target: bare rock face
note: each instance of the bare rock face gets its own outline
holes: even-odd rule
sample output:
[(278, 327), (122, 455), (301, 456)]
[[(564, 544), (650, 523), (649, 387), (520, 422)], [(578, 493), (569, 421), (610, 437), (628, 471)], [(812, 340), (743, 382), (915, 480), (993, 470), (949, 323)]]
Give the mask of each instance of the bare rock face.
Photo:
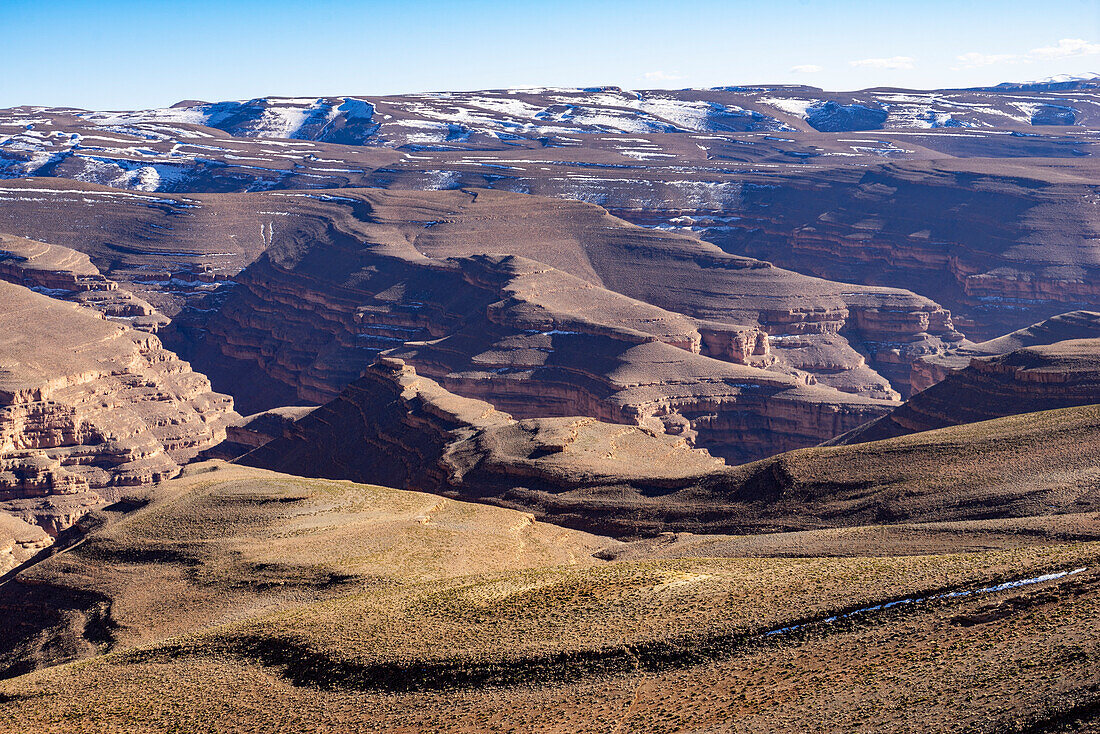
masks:
[[(968, 367), (950, 374), (942, 381), (918, 394), (889, 414), (834, 440), (838, 443), (860, 443), (965, 423), (972, 423), (1005, 416), (1100, 403), (1100, 338), (1062, 341), (1051, 344), (1024, 347), (1000, 356), (972, 358)], [(1002, 343), (1019, 341), (1022, 335), (1009, 335)]]
[[(850, 170), (816, 171), (805, 177), (793, 171), (776, 175), (767, 188), (743, 188), (736, 204), (736, 221), (727, 221), (729, 210), (688, 212), (705, 238), (733, 253), (766, 258), (777, 265), (834, 280), (910, 287), (950, 309), (965, 332), (984, 339), (1072, 308), (1099, 304), (1096, 240), (1100, 225), (1095, 206), (1095, 163), (1086, 158), (1071, 165), (1046, 167), (1039, 161), (952, 159), (898, 162), (857, 173)], [(612, 208), (619, 215), (632, 219), (632, 214)]]
[[(483, 254), (511, 254), (530, 258), (592, 284), (693, 320), (703, 353), (718, 359), (752, 364), (848, 392), (890, 400), (908, 394), (909, 361), (950, 347), (960, 339), (946, 311), (932, 301), (895, 288), (853, 286), (799, 275), (756, 259), (733, 256), (692, 236), (632, 227), (597, 206), (493, 191), (389, 192), (354, 190), (244, 194), (153, 195), (53, 179), (24, 179), (1, 185), (0, 229), (19, 232), (84, 252), (108, 277), (177, 321), (179, 329), (216, 330), (221, 319), (209, 317), (224, 306), (235, 334), (215, 336), (234, 348), (257, 343), (289, 372), (307, 357), (319, 373), (307, 381), (321, 386), (332, 377), (320, 373), (349, 371), (353, 380), (364, 360), (346, 357), (357, 349), (445, 335), (466, 306), (461, 299), (446, 309), (435, 306), (441, 296), (426, 298), (401, 295), (409, 283), (434, 282), (416, 292), (446, 292), (448, 259)], [(293, 394), (277, 395), (285, 376), (243, 387), (279, 398), (249, 411), (298, 402)], [(347, 321), (349, 313), (367, 323), (386, 320), (375, 340)], [(265, 332), (261, 322), (277, 309), (284, 320), (278, 335)], [(166, 334), (173, 348), (213, 369), (183, 341)], [(348, 272), (358, 273), (354, 282), (318, 254), (324, 250)], [(266, 250), (270, 252), (236, 280), (230, 278)], [(322, 340), (318, 323), (339, 342), (338, 348)], [(405, 315), (376, 316), (371, 310), (403, 310)], [(412, 281), (397, 271), (402, 267), (417, 273)], [(243, 379), (247, 383), (270, 376), (265, 373)], [(299, 297), (310, 291), (325, 291), (324, 296)], [(250, 403), (234, 384), (227, 388)]]
[(1093, 511), (1100, 506), (1095, 484), (1100, 405), (1001, 418), (976, 426), (965, 425), (856, 446), (817, 447), (790, 452), (733, 468), (680, 438), (641, 427), (613, 424), (579, 416), (517, 420), (486, 402), (454, 395), (398, 359), (383, 358), (335, 399), (294, 423), (284, 435), (239, 459), (238, 463), (302, 475), (365, 481), (492, 503), (526, 511), (559, 524), (625, 536), (671, 531), (743, 533), (913, 521), (921, 522)]
[(572, 524), (599, 526), (606, 511), (621, 512), (623, 508), (614, 503), (602, 508), (599, 497), (626, 489), (631, 493), (664, 494), (697, 486), (711, 473), (727, 471), (722, 461), (701, 450), (693, 449), (685, 439), (634, 426), (612, 424), (581, 416), (517, 420), (486, 402), (454, 395), (398, 359), (383, 358), (333, 400), (296, 422), (285, 435), (242, 457), (237, 463), (313, 476), (336, 478), (370, 477), (373, 483), (507, 503), (505, 495), (520, 486), (539, 491), (582, 491), (595, 499), (589, 517), (572, 518)]
[(519, 417), (586, 415), (600, 420), (639, 425), (685, 437), (733, 462), (815, 443), (883, 412), (898, 400), (898, 392), (877, 368), (897, 378), (902, 390), (917, 356), (944, 350), (961, 339), (943, 308), (911, 293), (887, 288), (864, 288), (809, 278), (751, 259), (732, 256), (691, 236), (655, 232), (628, 225), (595, 206), (488, 191), (390, 192), (346, 190), (338, 196), (321, 194), (280, 221), (268, 250), (239, 275), (227, 300), (200, 320), (184, 314), (170, 332), (171, 343), (248, 411), (332, 399), (381, 353), (396, 355), (455, 393), (486, 400)]
[(239, 417), (226, 425), (226, 439), (221, 443), (203, 452), (199, 458), (233, 460), (271, 441), (286, 435), (295, 422), (314, 410), (316, 406), (286, 406), (272, 409), (248, 416)]
[(21, 286), (0, 283), (0, 507), (55, 534), (72, 523), (89, 508), (112, 498), (117, 487), (155, 482), (174, 476), (182, 463), (225, 438), (225, 424), (233, 414), (230, 397), (211, 392), (208, 380), (161, 346), (158, 337), (107, 321), (100, 313), (33, 292)]
[[(632, 227), (596, 206), (492, 191), (389, 192), (354, 190), (249, 194), (152, 195), (54, 179), (8, 180), (1, 188), (0, 229), (21, 232), (86, 254), (105, 276), (174, 319), (181, 315), (199, 332), (228, 298), (236, 333), (225, 341), (266, 342), (264, 348), (286, 367), (324, 350), (325, 360), (311, 359), (321, 372), (347, 370), (349, 349), (380, 347), (385, 339), (414, 340), (446, 334), (464, 307), (461, 299), (449, 309), (435, 309), (439, 296), (425, 300), (376, 287), (388, 276), (395, 287), (406, 277), (395, 269), (407, 264), (430, 292), (446, 289), (447, 272), (427, 275), (428, 265), (439, 271), (453, 270), (447, 259), (482, 254), (511, 254), (531, 258), (596, 286), (689, 318), (699, 333), (701, 353), (723, 360), (757, 365), (845, 391), (889, 400), (908, 393), (906, 362), (948, 348), (961, 337), (950, 325), (949, 315), (934, 302), (899, 289), (855, 286), (802, 276), (755, 259), (732, 256), (691, 236)], [(368, 308), (405, 311), (403, 320), (392, 314), (374, 341), (346, 321), (345, 309), (365, 323), (377, 318)], [(293, 330), (297, 356), (285, 353), (289, 339), (262, 333), (261, 320), (277, 309), (285, 320), (282, 331)], [(353, 283), (318, 256), (322, 250), (359, 278)], [(338, 337), (339, 350), (319, 340), (317, 322)], [(235, 281), (230, 278), (266, 250), (271, 253)], [(251, 410), (298, 402), (291, 395)], [(327, 291), (304, 301), (298, 295), (315, 290)], [(298, 315), (308, 308), (338, 313)], [(188, 347), (167, 334), (177, 352)], [(372, 267), (379, 271), (369, 282), (363, 272)], [(309, 381), (322, 384), (330, 378), (319, 374)], [(272, 380), (259, 393), (277, 388)], [(243, 286), (252, 293), (233, 294)]]
[(758, 259), (733, 256), (692, 236), (630, 227), (599, 208), (577, 203), (536, 199), (543, 221), (513, 214), (517, 199), (494, 192), (479, 192), (468, 215), (429, 229), (415, 240), (418, 250), (432, 257), (464, 255), (493, 228), (493, 252), (514, 254), (536, 260), (629, 297), (696, 319), (704, 330), (710, 324), (753, 327), (763, 332), (772, 347), (769, 366), (810, 382), (890, 400), (899, 392), (907, 393), (907, 370), (893, 386), (881, 371), (897, 373), (896, 363), (915, 358), (913, 354), (939, 352), (963, 337), (952, 326), (950, 315), (934, 302), (900, 289), (856, 286), (803, 276)]
[[(62, 254), (67, 249), (87, 256), (89, 263), (81, 263), (75, 275), (92, 289), (75, 288), (70, 275), (58, 286), (66, 290), (53, 295), (74, 299), (95, 308), (125, 292), (168, 317), (175, 317), (184, 304), (216, 295), (231, 277), (265, 248), (272, 220), (277, 219), (278, 199), (269, 200), (262, 217), (245, 197), (234, 195), (200, 197), (135, 193), (62, 178), (22, 178), (6, 180), (0, 186), (0, 232), (17, 232), (38, 242), (22, 245), (23, 250), (8, 260), (20, 263), (18, 277), (31, 278), (34, 262), (43, 262), (37, 270), (59, 270), (51, 261), (65, 260), (62, 270), (78, 258)], [(144, 315), (133, 319), (135, 327), (143, 327)], [(286, 196), (283, 204), (308, 199)], [(94, 277), (94, 270), (117, 288)], [(131, 309), (119, 316), (135, 315)], [(36, 254), (47, 247), (47, 256)]]
[(135, 328), (154, 333), (169, 320), (146, 301), (119, 287), (118, 283), (104, 277), (86, 254), (64, 247), (0, 233), (0, 279), (21, 285), (49, 296), (69, 300), (94, 309), (108, 317), (122, 321)]
[(1057, 342), (1075, 339), (1100, 338), (1100, 311), (1073, 311), (1055, 316), (1043, 321), (994, 339), (979, 343), (964, 340), (956, 346), (941, 353), (926, 356), (914, 362), (911, 380), (915, 391), (924, 390), (943, 380), (953, 372), (964, 369), (976, 358), (999, 356), (1024, 347), (1053, 344)]
[(18, 566), (52, 544), (53, 539), (42, 527), (28, 523), (21, 519), (11, 515), (0, 513), (0, 576)]

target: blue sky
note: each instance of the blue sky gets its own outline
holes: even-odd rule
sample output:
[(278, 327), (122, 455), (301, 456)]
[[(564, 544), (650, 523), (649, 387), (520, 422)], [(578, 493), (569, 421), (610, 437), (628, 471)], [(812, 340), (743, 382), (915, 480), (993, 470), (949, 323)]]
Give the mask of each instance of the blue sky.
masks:
[(1100, 72), (1100, 0), (866, 2), (838, 0), (708, 0), (470, 1), (233, 0), (1, 0), (0, 107), (24, 104), (64, 105), (96, 109), (125, 109), (168, 105), (182, 99), (225, 100), (271, 95), (395, 94), (404, 92), (534, 86), (585, 86), (609, 84), (630, 88), (673, 88), (763, 83), (803, 83), (838, 90), (878, 86), (933, 87), (978, 85), (1068, 73)]

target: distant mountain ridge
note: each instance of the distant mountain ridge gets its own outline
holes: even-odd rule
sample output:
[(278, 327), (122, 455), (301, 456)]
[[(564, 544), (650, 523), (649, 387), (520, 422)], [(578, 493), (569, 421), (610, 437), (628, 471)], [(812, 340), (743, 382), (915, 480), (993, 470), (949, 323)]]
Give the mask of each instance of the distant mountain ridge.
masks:
[(1003, 82), (990, 89), (996, 90), (1031, 91), (1068, 91), (1080, 89), (1090, 89), (1100, 87), (1100, 74), (1095, 71), (1076, 75), (1066, 74), (1053, 75), (1042, 79), (1022, 82)]

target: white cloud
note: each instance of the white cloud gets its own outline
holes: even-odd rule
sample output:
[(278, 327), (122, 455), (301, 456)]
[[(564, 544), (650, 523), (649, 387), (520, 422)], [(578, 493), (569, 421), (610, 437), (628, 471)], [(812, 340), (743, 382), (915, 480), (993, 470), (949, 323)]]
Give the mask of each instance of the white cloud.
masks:
[(793, 73), (816, 73), (824, 70), (821, 66), (813, 64), (804, 64), (802, 65), (798, 65), (791, 67), (790, 71)]
[(683, 77), (679, 75), (671, 74), (661, 71), (652, 71), (644, 73), (644, 78), (653, 81), (673, 81), (682, 79)]
[(873, 58), (851, 61), (850, 65), (854, 67), (861, 67), (892, 70), (914, 69), (914, 58), (905, 56), (896, 56), (887, 58)]
[(961, 67), (954, 68), (972, 68), (997, 64), (1002, 63), (1012, 63), (1018, 61), (1020, 57), (1016, 54), (987, 54), (976, 52), (969, 52), (955, 57), (961, 63)]
[(1061, 39), (1055, 45), (1033, 49), (1026, 55), (1031, 59), (1057, 59), (1078, 56), (1100, 54), (1100, 44), (1080, 39)]
[(1060, 39), (1057, 43), (1052, 45), (1033, 49), (1025, 54), (989, 54), (977, 52), (970, 52), (955, 56), (961, 65), (952, 68), (956, 70), (966, 69), (1005, 63), (1033, 63), (1037, 61), (1047, 61), (1080, 56), (1100, 54), (1100, 43), (1091, 42), (1084, 39)]

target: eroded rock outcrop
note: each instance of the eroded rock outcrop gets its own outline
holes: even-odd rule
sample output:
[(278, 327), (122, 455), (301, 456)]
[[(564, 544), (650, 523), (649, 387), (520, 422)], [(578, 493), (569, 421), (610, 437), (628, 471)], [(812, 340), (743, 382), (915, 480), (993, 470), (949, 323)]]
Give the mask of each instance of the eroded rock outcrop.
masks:
[(52, 538), (42, 527), (32, 524), (12, 515), (0, 513), (0, 576), (33, 557), (39, 551), (49, 547), (52, 543)]
[[(702, 484), (711, 473), (725, 471), (723, 462), (702, 450), (693, 449), (686, 440), (641, 427), (612, 424), (587, 417), (564, 417), (517, 420), (484, 401), (454, 395), (398, 359), (383, 358), (335, 399), (296, 422), (285, 435), (242, 457), (238, 463), (313, 476), (340, 478), (370, 477), (375, 484), (499, 501), (516, 486), (537, 491), (581, 491), (596, 497), (618, 490), (661, 495)], [(572, 525), (598, 526), (606, 510), (622, 511), (621, 507), (602, 508), (597, 498), (587, 518), (574, 518)]]
[[(225, 424), (233, 414), (230, 397), (212, 392), (208, 380), (164, 348), (156, 336), (110, 322), (97, 312), (41, 295), (21, 286), (0, 281), (0, 508), (55, 533), (71, 524), (90, 507), (112, 498), (116, 487), (154, 482), (174, 476), (182, 463), (225, 438)], [(68, 498), (63, 503), (52, 502), (55, 496)]]
[(1095, 511), (1100, 505), (1094, 479), (1097, 456), (1100, 405), (1001, 418), (974, 426), (964, 425), (867, 444), (803, 449), (732, 468), (679, 438), (640, 427), (614, 424), (579, 416), (517, 420), (484, 401), (456, 396), (397, 359), (384, 358), (332, 401), (293, 424), (286, 434), (241, 458), (239, 463), (298, 474), (376, 483), (493, 503), (534, 513), (537, 519), (618, 535), (653, 534), (666, 531), (715, 532), (758, 532), (914, 521), (954, 520)]
[(1003, 355), (1015, 350), (1030, 346), (1043, 345), (1074, 339), (1100, 338), (1100, 311), (1074, 311), (1058, 315), (1008, 334), (980, 343), (974, 343), (966, 340), (943, 352), (926, 356), (914, 361), (911, 382), (915, 391), (924, 390), (941, 381), (953, 372), (964, 369), (970, 365), (973, 359)]
[[(726, 362), (698, 353), (701, 339), (689, 320), (605, 290), (525, 258), (510, 256), (485, 256), (459, 262), (469, 279), (486, 284), (500, 279), (498, 295), (506, 297), (489, 306), (487, 320), (473, 320), (446, 337), (422, 343), (410, 343), (387, 350), (457, 394), (483, 399), (520, 418), (583, 415), (609, 422), (644, 426), (654, 431), (680, 436), (735, 463), (810, 444), (814, 435), (832, 433), (838, 427), (882, 410), (885, 402), (808, 384), (786, 375), (746, 364)], [(767, 364), (767, 351), (757, 364)]]
[(732, 256), (691, 236), (655, 232), (629, 225), (590, 205), (489, 191), (391, 192), (347, 190), (338, 197), (322, 194), (284, 220), (266, 252), (238, 276), (230, 296), (194, 330), (179, 326), (170, 341), (251, 413), (276, 406), (331, 400), (381, 352), (399, 356), (452, 391), (486, 400), (521, 417), (585, 415), (607, 421), (638, 424), (688, 437), (733, 462), (814, 443), (880, 413), (898, 400), (898, 392), (879, 369), (895, 378), (902, 391), (916, 357), (941, 351), (961, 339), (943, 308), (904, 290), (852, 286), (801, 276), (754, 259)]
[(86, 254), (69, 248), (0, 233), (0, 280), (22, 285), (43, 294), (77, 303), (94, 309), (108, 317), (124, 321), (134, 328), (154, 333), (169, 320), (146, 301), (123, 289), (115, 282), (103, 276)]
[[(490, 188), (592, 202), (637, 224), (693, 229), (727, 250), (833, 280), (914, 289), (951, 310), (962, 329), (982, 340), (1068, 309), (1100, 306), (1096, 287), (1095, 132), (1100, 113), (1094, 78), (965, 90), (872, 89), (837, 93), (805, 86), (743, 86), (712, 89), (631, 91), (614, 88), (473, 91), (386, 97), (269, 98), (213, 103), (189, 101), (169, 109), (111, 113), (29, 107), (0, 111), (0, 178), (36, 176), (68, 178), (81, 195), (66, 212), (85, 236), (87, 182), (148, 191), (235, 192), (287, 189), (362, 187), (429, 189)], [(153, 226), (137, 234), (134, 220), (108, 240), (120, 260), (173, 238), (179, 265), (212, 244), (210, 266), (221, 270), (237, 246), (270, 232), (271, 222), (253, 222), (239, 231), (199, 223), (216, 198), (142, 197), (147, 205), (174, 210), (171, 217), (140, 217)], [(53, 200), (16, 224), (0, 210), (0, 229), (73, 246), (37, 224), (57, 208)], [(72, 225), (54, 221), (49, 228), (61, 233)], [(161, 289), (183, 290), (166, 278)], [(164, 311), (156, 295), (140, 293)]]
[[(965, 423), (974, 423), (1004, 416), (1100, 403), (1100, 338), (1061, 341), (1049, 344), (1024, 347), (1000, 356), (972, 358), (967, 368), (949, 374), (940, 382), (914, 396), (889, 414), (834, 440), (838, 443), (860, 443)], [(1003, 338), (1006, 342), (1022, 340), (1021, 334)], [(1037, 337), (1043, 330), (1032, 331), (1032, 337)]]
[(286, 435), (295, 422), (314, 410), (316, 406), (285, 406), (238, 418), (226, 425), (226, 439), (221, 443), (203, 452), (200, 458), (233, 460), (271, 441)]
[[(860, 172), (849, 170), (816, 171), (805, 177), (790, 172), (774, 176), (767, 187), (743, 187), (728, 210), (688, 212), (705, 238), (736, 254), (765, 258), (780, 266), (834, 280), (910, 287), (950, 309), (963, 331), (984, 339), (1076, 307), (1093, 308), (1100, 300), (1096, 241), (1100, 223), (1096, 215), (1095, 166), (1087, 161), (1048, 168), (1029, 162), (947, 159), (886, 164)], [(634, 219), (633, 213), (612, 208), (623, 217)]]

